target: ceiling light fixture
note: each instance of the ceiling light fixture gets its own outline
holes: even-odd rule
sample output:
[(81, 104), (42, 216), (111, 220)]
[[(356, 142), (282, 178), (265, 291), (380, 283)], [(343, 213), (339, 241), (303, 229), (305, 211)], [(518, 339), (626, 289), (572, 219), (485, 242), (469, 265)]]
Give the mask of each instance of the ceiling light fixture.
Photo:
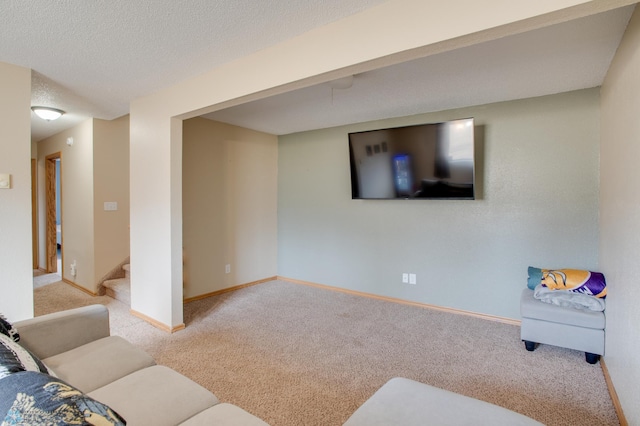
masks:
[(56, 120), (66, 112), (59, 109), (48, 107), (36, 106), (30, 107), (36, 115), (45, 120), (48, 121)]

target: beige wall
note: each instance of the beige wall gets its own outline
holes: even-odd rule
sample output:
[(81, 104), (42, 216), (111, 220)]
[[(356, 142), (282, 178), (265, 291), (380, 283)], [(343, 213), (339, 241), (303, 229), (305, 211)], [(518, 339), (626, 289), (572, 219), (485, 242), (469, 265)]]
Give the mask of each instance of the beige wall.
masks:
[[(184, 271), (185, 276), (184, 297), (188, 298), (202, 295), (237, 285), (275, 276), (277, 271), (277, 137), (270, 135), (200, 118), (195, 118), (183, 122), (183, 221)], [(231, 268), (230, 273), (224, 273), (227, 263)]]
[[(95, 270), (94, 283), (100, 283), (102, 278), (129, 256), (129, 213), (130, 209), (129, 190), (129, 115), (110, 121), (95, 119), (93, 139), (94, 147), (93, 158), (94, 176), (94, 213)], [(104, 202), (117, 202), (118, 211), (104, 211)]]
[[(180, 120), (194, 117), (210, 111), (356, 73), (479, 42), (612, 8), (618, 4), (577, 0), (549, 0), (533, 2), (520, 2), (517, 7), (504, 7), (504, 1), (495, 0), (479, 2), (464, 0), (438, 3), (437, 7), (421, 0), (399, 0), (385, 3), (219, 67), (211, 71), (131, 103), (131, 258), (135, 268), (132, 274), (132, 309), (172, 329), (181, 327), (183, 318), (182, 295), (182, 124)], [(458, 13), (464, 6), (465, 14)]]
[(640, 169), (638, 162), (640, 158), (640, 37), (640, 9), (636, 9), (604, 82), (602, 89), (601, 191), (600, 204), (600, 266), (606, 276), (608, 285), (607, 309), (606, 352), (605, 360), (629, 425), (640, 424), (640, 395), (637, 390), (640, 379), (640, 339), (639, 335), (640, 313), (640, 289), (637, 268), (640, 255)]
[(31, 317), (33, 313), (33, 298), (31, 220), (30, 109), (31, 91), (31, 73), (29, 69), (0, 62), (0, 173), (11, 175), (12, 185), (11, 189), (0, 189), (0, 295), (0, 312), (13, 321)]
[[(45, 178), (45, 157), (59, 152), (61, 156), (61, 180), (62, 250), (63, 257), (62, 274), (63, 279), (70, 281), (92, 292), (96, 291), (95, 278), (94, 228), (93, 149), (93, 119), (87, 119), (79, 125), (38, 142), (38, 185), (40, 266), (44, 268), (46, 264), (46, 247), (45, 243), (46, 221)], [(75, 261), (77, 268), (76, 276), (71, 275), (71, 264)], [(67, 141), (69, 137), (73, 138), (73, 144), (68, 146)]]
[[(58, 152), (61, 154), (62, 199), (61, 203), (63, 255), (62, 275), (64, 279), (80, 286), (93, 293), (97, 292), (101, 278), (127, 258), (129, 251), (129, 117), (125, 116), (111, 121), (88, 119), (77, 126), (37, 142), (40, 268), (46, 267), (45, 222), (45, 157)], [(104, 211), (104, 204), (107, 200), (118, 202), (118, 211)], [(76, 261), (77, 276), (71, 276), (71, 264)], [(66, 140), (73, 137), (73, 145), (68, 145)]]
[[(519, 320), (519, 296), (526, 283), (528, 267), (593, 269), (597, 267), (598, 237), (598, 180), (599, 98), (597, 89), (480, 106), (281, 136), (279, 146), (278, 275), (374, 294)], [(476, 181), (478, 185), (477, 200), (351, 200), (348, 140), (349, 132), (459, 119), (474, 116), (477, 136)], [(417, 285), (402, 284), (402, 273), (417, 273)]]

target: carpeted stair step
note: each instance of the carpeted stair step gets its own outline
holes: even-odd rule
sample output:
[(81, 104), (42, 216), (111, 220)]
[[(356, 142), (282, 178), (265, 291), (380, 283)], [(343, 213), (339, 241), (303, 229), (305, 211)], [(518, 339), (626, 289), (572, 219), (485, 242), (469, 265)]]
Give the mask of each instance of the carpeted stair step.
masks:
[(103, 285), (106, 290), (105, 294), (130, 306), (130, 280), (127, 276), (126, 278), (121, 278), (104, 281)]

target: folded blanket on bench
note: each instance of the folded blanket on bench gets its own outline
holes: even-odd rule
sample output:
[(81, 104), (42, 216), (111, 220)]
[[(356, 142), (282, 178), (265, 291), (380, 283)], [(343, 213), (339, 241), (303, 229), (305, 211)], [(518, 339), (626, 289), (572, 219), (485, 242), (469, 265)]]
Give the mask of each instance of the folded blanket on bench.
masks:
[(540, 284), (534, 289), (534, 298), (543, 302), (559, 306), (568, 307), (579, 309), (597, 311), (601, 312), (605, 310), (605, 299), (593, 297), (589, 295), (563, 290), (552, 290)]
[(540, 284), (552, 290), (563, 290), (571, 292), (584, 294), (600, 298), (605, 298), (607, 293), (605, 278), (602, 273), (583, 270), (571, 269), (558, 269), (557, 270), (528, 267), (528, 288), (533, 290)]

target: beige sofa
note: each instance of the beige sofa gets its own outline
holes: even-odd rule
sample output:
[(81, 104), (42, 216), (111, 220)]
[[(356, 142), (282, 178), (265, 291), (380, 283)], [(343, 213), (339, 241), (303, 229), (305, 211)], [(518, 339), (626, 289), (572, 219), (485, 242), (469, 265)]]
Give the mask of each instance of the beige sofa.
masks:
[(102, 305), (92, 305), (14, 323), (20, 334), (20, 344), (42, 360), (45, 365), (59, 378), (115, 411), (130, 425), (207, 425), (268, 426), (265, 422), (234, 405), (220, 402), (214, 394), (193, 381), (169, 368), (157, 365), (151, 356), (120, 337), (110, 335), (108, 309)]
[(433, 425), (444, 426), (475, 425), (510, 426), (542, 426), (542, 424), (530, 418), (502, 407), (405, 378), (396, 377), (390, 380), (377, 391), (355, 411), (343, 426), (388, 426), (395, 425), (410, 426)]

